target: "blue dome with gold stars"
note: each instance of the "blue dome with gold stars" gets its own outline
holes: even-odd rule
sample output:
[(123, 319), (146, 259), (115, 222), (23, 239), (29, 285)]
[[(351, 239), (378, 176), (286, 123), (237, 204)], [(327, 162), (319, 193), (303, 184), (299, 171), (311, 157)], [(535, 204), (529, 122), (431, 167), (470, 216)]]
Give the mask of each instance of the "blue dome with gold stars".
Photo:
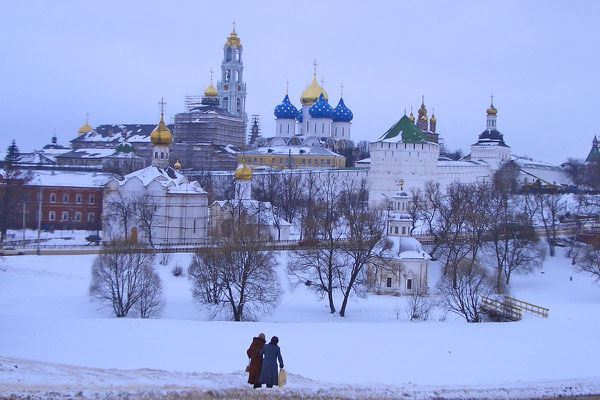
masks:
[(297, 118), (296, 118), (299, 123), (302, 123), (303, 121), (303, 115), (301, 110), (299, 110), (297, 114)]
[(353, 114), (351, 110), (346, 106), (343, 100), (343, 98), (340, 98), (338, 105), (334, 108), (333, 113), (333, 122), (350, 122), (353, 118)]
[(298, 114), (296, 107), (291, 103), (288, 95), (286, 94), (284, 98), (282, 103), (275, 108), (274, 113), (275, 117), (283, 119), (295, 119)]
[(309, 108), (309, 113), (312, 118), (332, 118), (333, 113), (333, 109), (325, 99), (322, 93), (321, 93), (318, 100)]

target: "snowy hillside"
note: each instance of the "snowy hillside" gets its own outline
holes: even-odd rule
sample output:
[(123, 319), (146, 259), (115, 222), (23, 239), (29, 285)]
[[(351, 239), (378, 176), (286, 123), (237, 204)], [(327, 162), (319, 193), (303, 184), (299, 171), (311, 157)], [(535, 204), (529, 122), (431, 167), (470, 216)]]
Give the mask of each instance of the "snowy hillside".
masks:
[(275, 312), (260, 322), (244, 323), (207, 320), (207, 313), (193, 302), (187, 278), (171, 276), (171, 266), (178, 264), (187, 268), (191, 255), (173, 256), (169, 266), (158, 266), (165, 287), (166, 307), (161, 319), (110, 318), (108, 310), (98, 310), (88, 297), (92, 256), (32, 256), (8, 257), (0, 261), (0, 393), (38, 393), (39, 398), (67, 396), (85, 388), (83, 397), (117, 397), (140, 391), (162, 396), (171, 391), (179, 396), (183, 393), (216, 390), (225, 398), (269, 395), (267, 389), (252, 391), (245, 382), (246, 351), (252, 338), (260, 332), (279, 336), (289, 384), (283, 389), (272, 389), (276, 397), (399, 398), (506, 398), (600, 393), (600, 328), (600, 287), (561, 257), (547, 261), (543, 269), (529, 275), (514, 275), (511, 292), (514, 297), (551, 309), (549, 319), (527, 315), (521, 322), (468, 324), (451, 316), (440, 322), (440, 315), (428, 322), (409, 322), (404, 311), (405, 298), (373, 295), (350, 303), (346, 319), (329, 314), (325, 303), (320, 301), (302, 285), (295, 288), (289, 286), (283, 268), (280, 272), (285, 294)]

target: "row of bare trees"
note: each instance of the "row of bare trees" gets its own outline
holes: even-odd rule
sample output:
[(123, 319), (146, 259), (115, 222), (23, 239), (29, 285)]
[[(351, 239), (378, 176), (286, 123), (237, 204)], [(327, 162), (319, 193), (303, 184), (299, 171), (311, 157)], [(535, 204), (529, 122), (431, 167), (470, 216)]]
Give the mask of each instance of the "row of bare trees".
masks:
[(365, 181), (355, 182), (342, 182), (331, 176), (321, 178), (319, 185), (315, 185), (313, 195), (306, 205), (302, 217), (302, 227), (306, 240), (310, 244), (319, 244), (312, 249), (292, 251), (288, 265), (288, 272), (295, 278), (297, 283), (304, 283), (322, 298), (327, 297), (330, 313), (336, 313), (336, 296), (340, 297), (339, 315), (345, 317), (348, 303), (352, 295), (364, 297), (367, 291), (367, 270), (369, 266), (383, 262), (383, 254), (390, 244), (385, 241), (386, 222), (382, 210), (372, 210), (368, 208), (368, 189)]

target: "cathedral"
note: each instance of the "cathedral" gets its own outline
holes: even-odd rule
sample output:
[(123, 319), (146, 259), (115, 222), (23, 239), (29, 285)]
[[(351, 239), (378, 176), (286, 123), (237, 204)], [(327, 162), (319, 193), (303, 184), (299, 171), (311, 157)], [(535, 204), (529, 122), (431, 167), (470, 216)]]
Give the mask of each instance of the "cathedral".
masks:
[[(212, 80), (202, 96), (187, 96), (185, 100), (186, 110), (175, 115), (173, 123), (166, 126), (173, 132), (173, 140), (170, 145), (171, 159), (178, 159), (184, 169), (200, 171), (221, 170), (234, 170), (237, 165), (237, 153), (245, 146), (247, 119), (245, 108), (246, 104), (246, 85), (243, 79), (243, 47), (234, 27), (224, 45), (220, 79), (214, 87)], [(62, 154), (59, 161), (61, 165), (72, 166), (85, 166), (102, 168), (104, 158), (115, 155), (117, 147), (125, 142), (133, 148), (135, 156), (140, 157), (149, 165), (152, 158), (152, 144), (150, 138), (155, 124), (137, 124), (101, 125), (94, 128), (87, 122), (78, 131), (78, 136), (71, 141), (72, 151)]]

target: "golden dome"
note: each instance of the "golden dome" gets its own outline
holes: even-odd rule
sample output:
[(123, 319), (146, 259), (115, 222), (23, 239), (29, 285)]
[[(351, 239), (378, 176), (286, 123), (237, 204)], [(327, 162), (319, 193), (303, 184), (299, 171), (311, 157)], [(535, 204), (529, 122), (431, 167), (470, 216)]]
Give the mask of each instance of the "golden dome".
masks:
[(493, 103), (488, 110), (487, 108), (487, 114), (490, 115), (495, 115), (497, 114), (497, 110), (493, 105)]
[(437, 121), (437, 119), (436, 119), (434, 114), (433, 113), (430, 121), (434, 123), (438, 122)]
[(326, 91), (318, 84), (316, 78), (316, 73), (313, 77), (312, 83), (302, 92), (300, 100), (302, 105), (311, 105), (318, 100), (321, 93), (324, 97), (328, 102), (328, 95)]
[(178, 159), (177, 161), (174, 165), (174, 169), (179, 170), (181, 169), (181, 165)]
[(79, 135), (83, 135), (93, 130), (93, 129), (88, 123), (89, 113), (86, 113), (86, 123), (78, 129), (78, 133)]
[(242, 180), (248, 181), (252, 180), (252, 171), (247, 165), (245, 159), (243, 159), (242, 162), (237, 168), (235, 172), (235, 179), (239, 181)]
[(217, 97), (218, 95), (218, 91), (213, 85), (211, 79), (211, 82), (208, 88), (205, 90), (204, 95), (207, 97)]
[(78, 129), (78, 133), (79, 135), (83, 135), (87, 133), (88, 133), (94, 129), (86, 122), (87, 123)]
[(163, 113), (161, 113), (161, 119), (157, 127), (151, 134), (151, 141), (153, 145), (169, 145), (172, 139), (172, 135), (170, 131), (166, 125), (165, 126), (164, 120)]
[(424, 114), (421, 118), (421, 120), (426, 121), (428, 120), (428, 117), (425, 115)]
[(409, 116), (409, 119), (413, 122), (414, 122), (415, 118), (412, 111), (411, 112)]
[(242, 48), (241, 42), (240, 41), (235, 30), (235, 25), (232, 32), (226, 41), (225, 47)]

